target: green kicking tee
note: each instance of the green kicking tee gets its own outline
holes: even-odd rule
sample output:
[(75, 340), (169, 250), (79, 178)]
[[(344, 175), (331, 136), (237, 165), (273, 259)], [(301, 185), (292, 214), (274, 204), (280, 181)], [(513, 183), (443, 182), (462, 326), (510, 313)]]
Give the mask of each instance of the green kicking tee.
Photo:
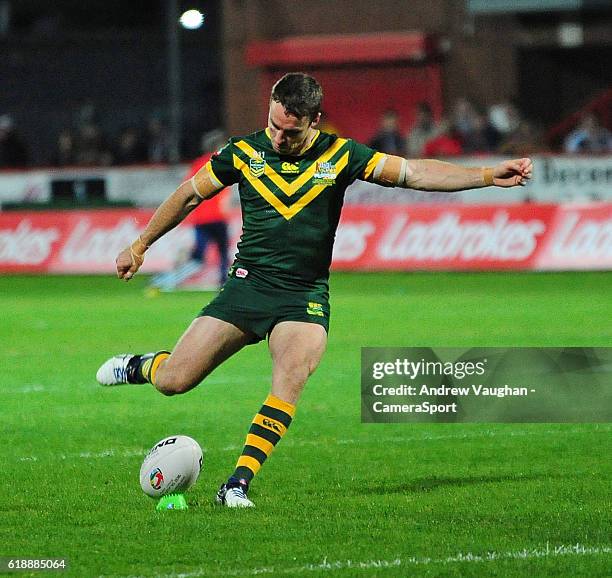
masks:
[(207, 166), (209, 173), (221, 184), (227, 186), (238, 183), (242, 214), (243, 227), (233, 268), (245, 268), (252, 281), (265, 286), (289, 290), (318, 289), (327, 291), (333, 245), (343, 203), (346, 188), (357, 179), (367, 180), (383, 155), (360, 143), (318, 130), (307, 150), (298, 156), (287, 156), (274, 151), (267, 128), (247, 136), (231, 138), (225, 146), (213, 155)]

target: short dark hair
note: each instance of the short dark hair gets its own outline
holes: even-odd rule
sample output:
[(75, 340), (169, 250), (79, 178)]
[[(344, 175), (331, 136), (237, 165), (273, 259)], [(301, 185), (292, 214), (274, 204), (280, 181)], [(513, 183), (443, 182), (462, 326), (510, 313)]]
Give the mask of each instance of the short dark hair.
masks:
[(312, 77), (303, 73), (288, 73), (276, 82), (272, 89), (271, 96), (272, 101), (280, 103), (285, 109), (289, 113), (299, 118), (308, 117), (311, 121), (314, 120), (321, 110), (321, 105), (323, 96), (323, 92), (319, 83)]

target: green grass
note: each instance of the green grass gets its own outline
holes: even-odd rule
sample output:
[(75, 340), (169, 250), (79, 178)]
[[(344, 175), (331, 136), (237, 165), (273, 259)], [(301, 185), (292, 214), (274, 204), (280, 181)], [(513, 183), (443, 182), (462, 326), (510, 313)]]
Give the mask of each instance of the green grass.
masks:
[[(258, 506), (254, 511), (229, 511), (213, 506), (214, 492), (233, 467), (251, 419), (267, 393), (271, 366), (265, 343), (246, 348), (212, 374), (205, 383), (185, 396), (163, 397), (148, 386), (103, 389), (95, 385), (95, 370), (111, 353), (170, 348), (211, 294), (175, 294), (147, 300), (141, 296), (146, 279), (140, 277), (127, 285), (109, 277), (0, 277), (0, 368), (0, 438), (3, 444), (0, 508), (0, 556), (69, 558), (71, 576), (245, 576), (257, 574), (295, 576), (610, 576), (610, 426), (605, 424), (360, 424), (360, 346), (612, 346), (612, 274), (336, 274), (332, 281), (332, 324), (328, 353), (305, 389), (293, 426), (253, 484), (251, 496)], [(201, 479), (189, 494), (190, 511), (155, 513), (155, 502), (140, 492), (138, 473), (143, 454), (156, 440), (175, 432), (193, 436), (206, 449)], [(466, 559), (467, 555), (484, 556), (496, 551), (495, 560)]]

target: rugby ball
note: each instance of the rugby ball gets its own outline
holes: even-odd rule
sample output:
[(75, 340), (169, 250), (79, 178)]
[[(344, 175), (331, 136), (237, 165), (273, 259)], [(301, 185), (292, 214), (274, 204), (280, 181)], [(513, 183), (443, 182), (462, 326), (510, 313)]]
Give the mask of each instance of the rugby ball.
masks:
[(144, 493), (153, 498), (158, 498), (167, 494), (184, 492), (195, 484), (199, 476), (203, 461), (203, 454), (200, 446), (194, 439), (183, 435), (175, 435), (163, 439), (156, 443), (146, 456), (140, 470), (140, 484)]

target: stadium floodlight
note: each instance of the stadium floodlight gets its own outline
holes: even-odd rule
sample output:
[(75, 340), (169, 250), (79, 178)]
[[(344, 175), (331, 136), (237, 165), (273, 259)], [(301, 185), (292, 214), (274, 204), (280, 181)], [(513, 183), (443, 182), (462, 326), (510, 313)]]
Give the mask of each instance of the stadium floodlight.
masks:
[(183, 28), (190, 30), (194, 30), (199, 28), (203, 25), (205, 17), (203, 13), (196, 9), (190, 9), (183, 12), (179, 19), (179, 21)]

